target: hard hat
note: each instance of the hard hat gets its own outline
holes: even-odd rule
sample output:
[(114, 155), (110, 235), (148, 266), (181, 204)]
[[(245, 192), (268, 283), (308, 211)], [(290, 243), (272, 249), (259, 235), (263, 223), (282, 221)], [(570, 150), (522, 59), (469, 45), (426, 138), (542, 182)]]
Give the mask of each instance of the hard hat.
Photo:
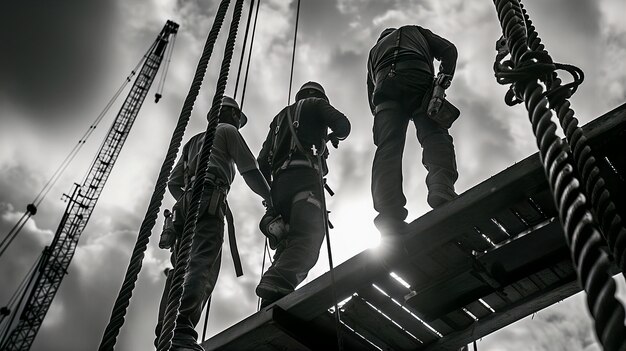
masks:
[(396, 30), (396, 28), (385, 28), (381, 33), (377, 41), (377, 42), (381, 40), (385, 37), (390, 34)]
[(240, 128), (244, 126), (247, 122), (247, 116), (241, 111), (237, 102), (232, 98), (228, 96), (223, 96), (222, 102), (222, 106), (228, 106), (233, 108), (239, 111), (240, 113)]
[(306, 83), (302, 85), (302, 86), (296, 95), (296, 101), (308, 97), (302, 93), (306, 90), (310, 90), (308, 89), (315, 90), (322, 94), (324, 100), (329, 101), (328, 97), (326, 96), (325, 91), (321, 84), (318, 83), (313, 81), (310, 81)]

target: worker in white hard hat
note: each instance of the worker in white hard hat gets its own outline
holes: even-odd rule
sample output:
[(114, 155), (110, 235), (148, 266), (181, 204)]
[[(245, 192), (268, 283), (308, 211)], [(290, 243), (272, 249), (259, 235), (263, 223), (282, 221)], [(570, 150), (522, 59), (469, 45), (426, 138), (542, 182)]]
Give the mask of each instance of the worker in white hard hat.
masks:
[[(239, 131), (247, 122), (247, 118), (234, 99), (225, 96), (222, 102), (206, 176), (211, 186), (206, 197), (201, 200), (185, 283), (172, 343), (172, 350), (181, 351), (198, 351), (203, 349), (197, 342), (198, 335), (194, 329), (200, 318), (202, 311), (213, 291), (220, 269), (222, 246), (224, 238), (224, 220), (232, 218), (226, 202), (226, 197), (235, 175), (235, 165), (251, 190), (262, 197), (268, 206), (272, 205), (269, 186), (258, 168), (257, 162)], [(195, 175), (199, 167), (199, 158), (205, 134), (204, 131), (191, 138), (183, 148), (182, 154), (171, 174), (167, 187), (176, 200), (172, 229), (173, 235), (162, 235), (159, 247), (173, 250), (172, 263), (175, 264), (178, 237), (182, 235), (187, 209), (191, 207), (192, 186), (196, 179)], [(170, 270), (161, 303), (156, 331), (157, 340), (161, 331), (173, 270)], [(234, 237), (229, 237), (236, 269), (238, 275), (242, 274), (236, 247), (232, 247)], [(235, 234), (229, 229), (229, 236)]]

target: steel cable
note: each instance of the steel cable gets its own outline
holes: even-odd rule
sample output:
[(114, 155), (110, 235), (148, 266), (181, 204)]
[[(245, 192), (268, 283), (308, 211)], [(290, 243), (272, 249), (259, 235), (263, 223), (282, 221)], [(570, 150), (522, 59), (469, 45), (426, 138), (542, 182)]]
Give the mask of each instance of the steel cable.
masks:
[(136, 241), (125, 277), (114, 305), (110, 319), (103, 335), (99, 350), (113, 350), (120, 330), (124, 323), (126, 313), (137, 279), (152, 231), (156, 221), (165, 192), (168, 179), (181, 144), (184, 133), (190, 118), (193, 107), (203, 81), (212, 52), (229, 5), (229, 0), (222, 0), (217, 10), (213, 24), (208, 36), (189, 91), (183, 104), (177, 124), (173, 132), (167, 153), (158, 176), (153, 193)]
[[(587, 294), (588, 309), (595, 321), (596, 335), (606, 351), (626, 350), (626, 329), (624, 325), (624, 308), (615, 297), (616, 285), (609, 273), (610, 263), (604, 240), (596, 226), (587, 198), (583, 195), (580, 182), (571, 161), (567, 146), (555, 133), (557, 127), (551, 120), (552, 114), (548, 106), (548, 100), (538, 80), (547, 73), (543, 72), (547, 66), (553, 65), (547, 52), (533, 52), (528, 46), (528, 34), (519, 0), (493, 0), (507, 45), (510, 50), (511, 60), (503, 64), (495, 63), (497, 80), (503, 84), (512, 83), (512, 90), (516, 98), (525, 102), (539, 149), (540, 156), (555, 202), (580, 283)], [(536, 65), (541, 65), (540, 69), (535, 69)], [(502, 58), (500, 52), (497, 57)]]
[(244, 0), (236, 0), (228, 37), (225, 45), (224, 56), (220, 70), (212, 105), (209, 114), (208, 123), (200, 153), (198, 164), (203, 166), (198, 168), (195, 179), (202, 180), (193, 183), (190, 208), (186, 218), (176, 257), (174, 271), (171, 282), (171, 287), (169, 292), (162, 330), (158, 342), (157, 351), (167, 351), (171, 348), (176, 320), (178, 316), (185, 283), (185, 274), (188, 268), (195, 229), (197, 220), (200, 201), (208, 189), (208, 182), (205, 176), (207, 171), (209, 161), (223, 96), (226, 86), (236, 38)]
[[(581, 83), (584, 76), (578, 69), (572, 66), (563, 65), (564, 69), (573, 74), (575, 85), (561, 85), (561, 80), (555, 73), (544, 80), (548, 91), (546, 95), (550, 103), (550, 107), (555, 111), (561, 126), (570, 145), (579, 176), (584, 184), (587, 198), (591, 200), (592, 207), (600, 226), (603, 235), (614, 258), (622, 271), (622, 275), (626, 277), (626, 232), (622, 220), (612, 199), (609, 191), (606, 187), (606, 183), (597, 165), (596, 159), (584, 133), (578, 125), (578, 121), (568, 99), (574, 92), (576, 87)], [(529, 45), (530, 49), (547, 53), (530, 18), (522, 4), (520, 4), (528, 33)]]

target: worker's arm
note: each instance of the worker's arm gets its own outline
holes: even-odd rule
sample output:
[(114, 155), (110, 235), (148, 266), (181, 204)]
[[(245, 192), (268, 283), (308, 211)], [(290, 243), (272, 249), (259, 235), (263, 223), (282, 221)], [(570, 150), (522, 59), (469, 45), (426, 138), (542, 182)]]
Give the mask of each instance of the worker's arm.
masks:
[(184, 163), (186, 159), (188, 149), (186, 144), (181, 156), (171, 173), (168, 183), (168, 187), (169, 191), (172, 195), (177, 202), (184, 193), (185, 184)]
[(433, 33), (429, 30), (421, 27), (419, 27), (420, 32), (423, 34), (427, 41), (434, 57), (441, 62), (440, 65), (439, 72), (450, 76), (450, 80), (455, 72), (456, 64), (458, 53), (456, 47), (449, 41)]
[(371, 77), (371, 75), (369, 70), (368, 68), (367, 79), (367, 85), (368, 101), (372, 115), (375, 115), (375, 106), (373, 102), (374, 83)]
[(264, 177), (258, 169), (254, 169), (245, 172), (241, 174), (249, 188), (264, 199), (267, 208), (273, 208), (269, 186)]
[(270, 125), (269, 131), (267, 136), (264, 142), (257, 158), (259, 169), (268, 184), (271, 184), (271, 165), (269, 160), (269, 156), (271, 151), (272, 145), (272, 139), (275, 129), (276, 119), (274, 119)]
[(270, 192), (270, 188), (258, 168), (256, 159), (254, 157), (245, 141), (237, 129), (233, 126), (230, 126), (224, 129), (227, 134), (227, 142), (228, 152), (234, 161), (240, 173), (251, 190), (263, 198), (267, 206), (272, 207)]
[(316, 103), (319, 110), (319, 115), (323, 118), (326, 125), (330, 128), (332, 132), (331, 135), (339, 140), (343, 140), (350, 134), (351, 126), (349, 121), (345, 115), (336, 109), (325, 100), (323, 99), (316, 99)]

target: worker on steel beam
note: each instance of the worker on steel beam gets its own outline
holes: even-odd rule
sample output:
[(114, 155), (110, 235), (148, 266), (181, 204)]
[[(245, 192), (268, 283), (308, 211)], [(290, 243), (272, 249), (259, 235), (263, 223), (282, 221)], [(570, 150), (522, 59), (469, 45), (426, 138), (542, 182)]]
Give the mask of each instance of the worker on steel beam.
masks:
[[(322, 205), (323, 188), (322, 177), (327, 173), (326, 160), (326, 142), (330, 140), (334, 148), (349, 135), (351, 126), (347, 118), (330, 104), (323, 87), (317, 82), (309, 82), (304, 84), (296, 94), (296, 102), (284, 108), (271, 122), (269, 132), (257, 159), (261, 171), (271, 186), (275, 213), (268, 212), (261, 221), (261, 231), (270, 238), (270, 245), (276, 248), (273, 263), (263, 275), (256, 289), (256, 293), (262, 300), (261, 304), (263, 308), (293, 291), (306, 277), (309, 271), (317, 261), (325, 233)], [(279, 215), (284, 223), (275, 234), (268, 226)], [(333, 131), (328, 134), (328, 127)]]
[[(406, 219), (408, 212), (405, 208), (406, 202), (402, 186), (402, 160), (408, 122), (413, 121), (417, 131), (417, 137), (423, 149), (422, 161), (428, 172), (426, 179), (428, 190), (427, 202), (434, 209), (459, 196), (455, 193), (454, 184), (458, 177), (453, 140), (447, 129), (448, 125), (443, 125), (431, 118), (429, 106), (438, 100), (431, 92), (438, 89), (442, 93), (449, 86), (455, 71), (457, 51), (452, 43), (427, 29), (414, 25), (409, 25), (399, 28), (389, 28), (384, 30), (369, 53), (367, 83), (370, 108), (374, 116), (373, 134), (374, 142), (377, 147), (373, 163), (371, 188), (375, 210), (379, 213), (374, 221), (379, 230), (384, 234), (401, 233), (406, 227)], [(439, 72), (435, 80), (433, 59), (440, 60)]]
[[(265, 203), (271, 208), (271, 199), (269, 186), (259, 170), (256, 160), (238, 130), (246, 124), (247, 118), (234, 99), (224, 96), (219, 116), (219, 123), (215, 131), (213, 144), (206, 176), (210, 185), (206, 198), (201, 199), (188, 269), (185, 276), (185, 283), (172, 343), (172, 351), (204, 350), (197, 342), (198, 335), (194, 329), (200, 319), (201, 313), (215, 286), (220, 267), (224, 228), (224, 217), (232, 218), (226, 202), (226, 197), (235, 174), (235, 165), (250, 189), (263, 198)], [(191, 207), (192, 189), (198, 167), (200, 153), (206, 133), (202, 132), (191, 138), (185, 145), (181, 156), (174, 168), (169, 179), (168, 188), (173, 197), (177, 200), (170, 226), (166, 224), (159, 246), (165, 249), (172, 248), (172, 265), (176, 262), (177, 240), (182, 234), (187, 211)], [(157, 340), (161, 331), (173, 270), (170, 270), (161, 302), (156, 330)], [(231, 251), (237, 249), (231, 245)], [(228, 235), (233, 235), (231, 229)]]

